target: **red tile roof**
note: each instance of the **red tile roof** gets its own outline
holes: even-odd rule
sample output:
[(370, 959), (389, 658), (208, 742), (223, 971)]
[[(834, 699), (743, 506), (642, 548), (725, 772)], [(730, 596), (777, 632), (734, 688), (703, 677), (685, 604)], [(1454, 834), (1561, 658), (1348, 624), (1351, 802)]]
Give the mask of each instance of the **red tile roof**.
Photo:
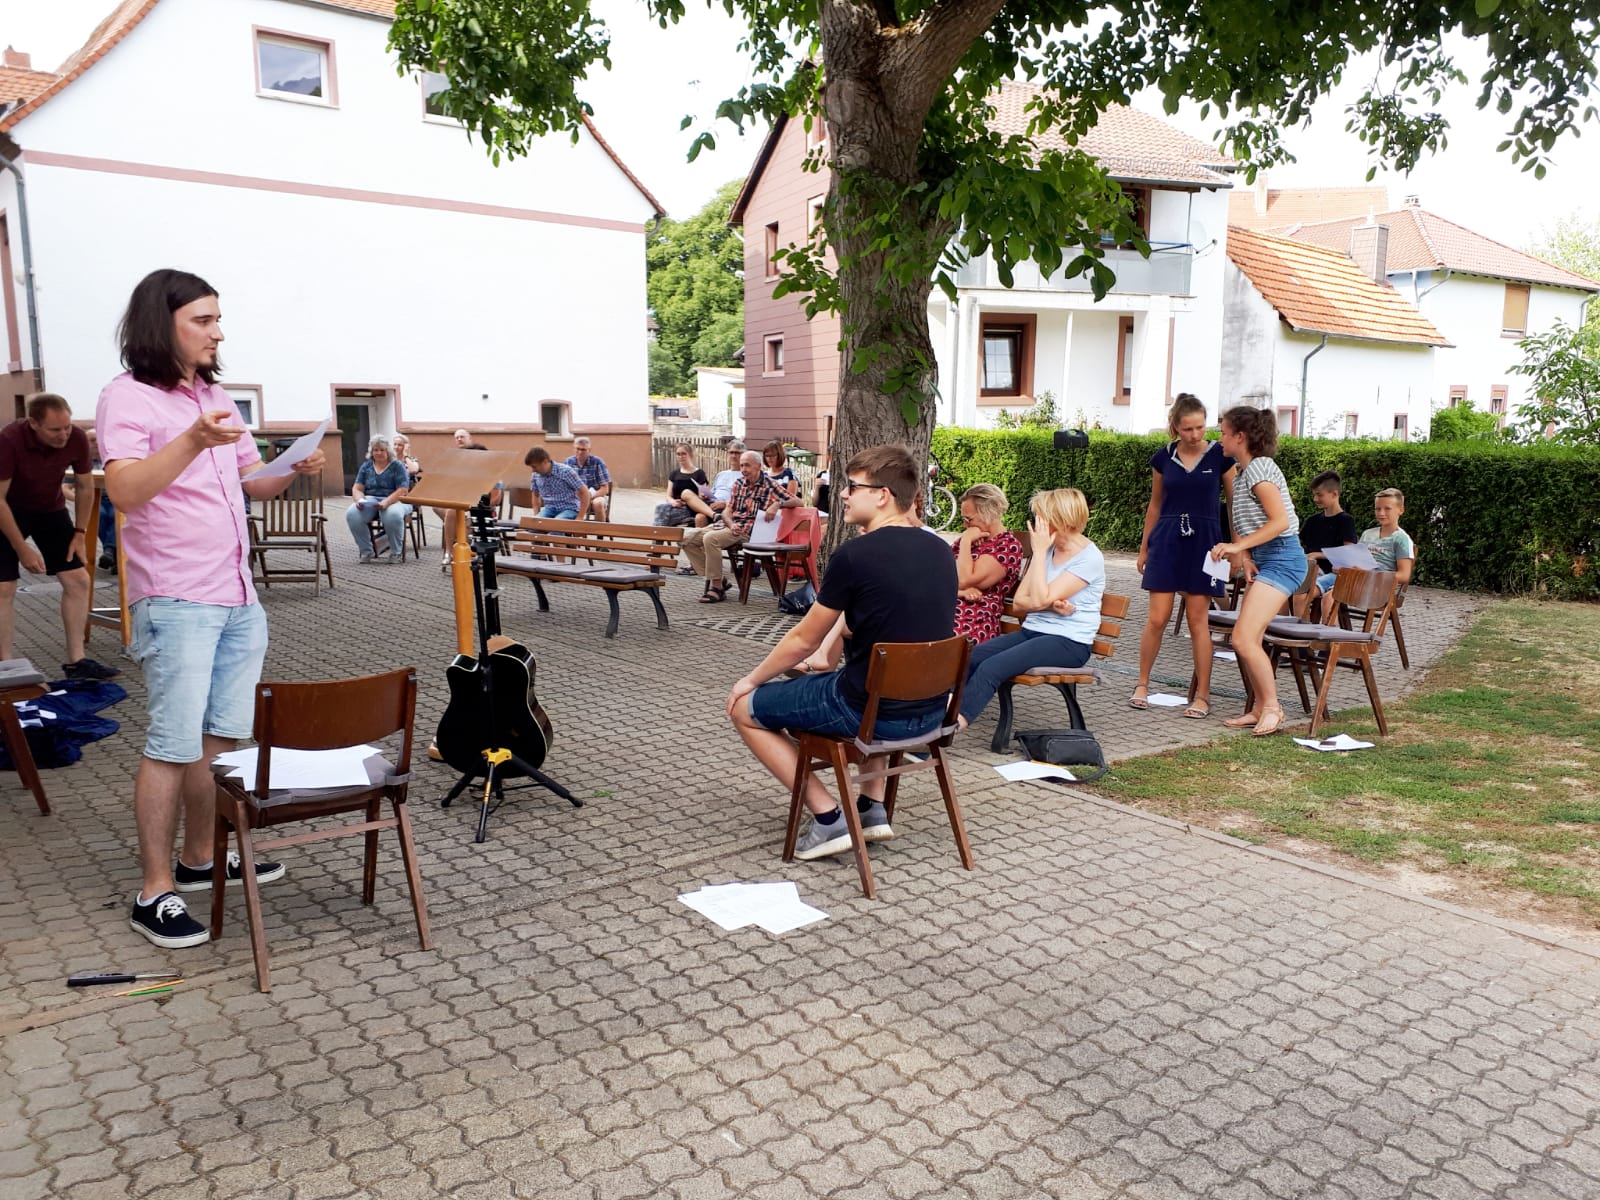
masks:
[[(1182, 132), (1155, 117), (1115, 103), (1102, 112), (1095, 126), (1082, 137), (1077, 147), (1092, 156), (1115, 179), (1125, 182), (1175, 183), (1221, 188), (1232, 186), (1229, 174), (1236, 164), (1211, 145)], [(999, 133), (1026, 137), (1031, 117), (1025, 105), (1044, 90), (1034, 85), (1009, 81), (989, 98), (996, 111), (988, 126)], [(1032, 136), (1034, 146), (1044, 149), (1066, 149), (1070, 143), (1058, 132), (1049, 129)]]
[[(1399, 271), (1447, 269), (1508, 280), (1600, 292), (1599, 282), (1505, 245), (1411, 204), (1401, 209), (1377, 213), (1374, 220), (1388, 227), (1387, 270), (1391, 273)], [(1301, 241), (1348, 252), (1351, 228), (1367, 219), (1363, 217), (1296, 226), (1279, 232)]]
[(1279, 231), (1288, 226), (1350, 218), (1362, 218), (1389, 208), (1387, 188), (1382, 185), (1360, 187), (1265, 189), (1265, 213), (1257, 214), (1256, 207), (1261, 191), (1237, 190), (1229, 195), (1229, 223), (1250, 229)]
[(0, 112), (12, 105), (28, 101), (55, 81), (57, 77), (54, 73), (0, 66)]
[(1229, 226), (1226, 246), (1227, 256), (1294, 331), (1392, 343), (1448, 346), (1448, 342), (1426, 318), (1394, 289), (1374, 282), (1345, 253), (1316, 245)]

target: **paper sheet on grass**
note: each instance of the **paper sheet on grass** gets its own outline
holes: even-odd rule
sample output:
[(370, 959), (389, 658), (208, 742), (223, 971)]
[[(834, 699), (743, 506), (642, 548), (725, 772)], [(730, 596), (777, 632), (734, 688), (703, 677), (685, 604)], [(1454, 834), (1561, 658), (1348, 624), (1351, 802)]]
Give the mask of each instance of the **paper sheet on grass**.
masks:
[(1189, 704), (1186, 697), (1163, 693), (1149, 693), (1146, 698), (1149, 705), (1155, 707), (1183, 707)]
[(1226, 558), (1220, 559), (1212, 558), (1208, 552), (1205, 560), (1203, 569), (1208, 576), (1226, 585), (1232, 574), (1232, 565)]
[(733, 883), (707, 886), (692, 892), (678, 895), (680, 902), (716, 923), (725, 930), (733, 930), (754, 924), (771, 933), (780, 934), (826, 918), (826, 913), (799, 900), (797, 885), (791, 881), (770, 883)]
[(250, 478), (265, 479), (283, 477), (291, 474), (295, 465), (303, 460), (319, 447), (322, 439), (332, 422), (332, 417), (326, 419), (314, 430), (298, 439), (276, 457), (251, 474)]
[(1372, 748), (1375, 743), (1360, 741), (1342, 733), (1321, 739), (1297, 738), (1293, 739), (1296, 744), (1321, 752), (1348, 751)]
[(1044, 779), (1057, 779), (1074, 783), (1077, 777), (1061, 766), (1030, 760), (999, 765), (994, 768), (1002, 777), (1010, 781), (1018, 781)]
[(1354, 568), (1366, 571), (1378, 570), (1378, 566), (1368, 545), (1358, 543), (1321, 549), (1321, 554), (1326, 557), (1334, 570)]
[[(312, 751), (276, 748), (272, 752), (269, 782), (273, 790), (330, 788), (368, 785), (370, 779), (364, 764), (378, 750), (368, 744), (323, 751)], [(253, 785), (256, 775), (259, 747), (250, 747), (218, 755), (213, 762), (232, 767), (226, 776), (242, 779)]]

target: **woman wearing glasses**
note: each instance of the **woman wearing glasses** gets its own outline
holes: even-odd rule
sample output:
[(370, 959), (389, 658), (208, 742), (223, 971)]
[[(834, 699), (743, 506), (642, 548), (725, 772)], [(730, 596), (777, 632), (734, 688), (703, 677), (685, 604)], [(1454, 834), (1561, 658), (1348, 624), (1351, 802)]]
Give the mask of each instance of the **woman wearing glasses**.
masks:
[(1004, 528), (1003, 519), (1009, 502), (1002, 490), (991, 484), (977, 484), (967, 489), (961, 497), (960, 508), (964, 531), (952, 547), (957, 561), (959, 587), (954, 629), (978, 645), (999, 636), (1001, 618), (1006, 599), (1014, 592), (1022, 576), (1025, 558), (1019, 538)]

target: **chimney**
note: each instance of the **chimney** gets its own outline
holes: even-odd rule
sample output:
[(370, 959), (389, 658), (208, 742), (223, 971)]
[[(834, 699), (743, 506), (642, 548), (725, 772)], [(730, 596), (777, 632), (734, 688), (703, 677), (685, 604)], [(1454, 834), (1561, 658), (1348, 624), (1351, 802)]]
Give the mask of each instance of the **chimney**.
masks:
[(9, 45), (4, 52), (3, 63), (4, 67), (25, 70), (31, 70), (31, 57), (29, 53), (17, 51)]
[(1388, 232), (1387, 226), (1369, 221), (1368, 223), (1352, 228), (1349, 255), (1363, 271), (1378, 284), (1387, 284), (1387, 271), (1386, 267)]
[(1257, 217), (1266, 217), (1268, 208), (1267, 171), (1263, 169), (1257, 172), (1254, 184), (1254, 212)]

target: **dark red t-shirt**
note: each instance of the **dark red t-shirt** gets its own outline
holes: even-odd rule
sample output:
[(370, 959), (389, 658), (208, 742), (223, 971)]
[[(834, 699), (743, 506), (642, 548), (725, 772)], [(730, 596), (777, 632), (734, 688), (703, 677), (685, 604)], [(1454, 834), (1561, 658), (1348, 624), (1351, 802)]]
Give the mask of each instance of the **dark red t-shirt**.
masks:
[(91, 457), (87, 434), (75, 425), (65, 446), (59, 449), (43, 444), (27, 420), (22, 418), (0, 429), (0, 480), (11, 480), (4, 500), (13, 509), (31, 513), (47, 513), (65, 508), (65, 499), (61, 486), (65, 472), (70, 468), (81, 478), (87, 479), (91, 471)]

